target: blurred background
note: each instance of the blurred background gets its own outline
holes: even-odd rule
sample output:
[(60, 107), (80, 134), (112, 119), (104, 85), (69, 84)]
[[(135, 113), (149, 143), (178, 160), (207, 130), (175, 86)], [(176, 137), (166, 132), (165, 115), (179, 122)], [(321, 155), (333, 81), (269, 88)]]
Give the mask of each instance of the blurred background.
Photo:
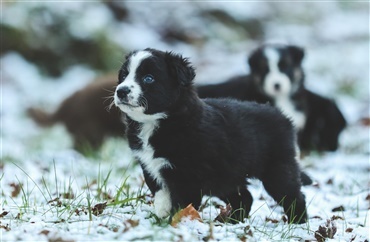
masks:
[(254, 48), (267, 41), (279, 41), (304, 47), (306, 54), (303, 64), (306, 72), (306, 85), (308, 89), (327, 97), (334, 98), (350, 123), (369, 118), (369, 3), (350, 1), (304, 2), (296, 1), (244, 2), (192, 1), (170, 2), (99, 1), (91, 2), (14, 2), (2, 2), (1, 40), (1, 73), (2, 97), (1, 118), (3, 123), (4, 153), (13, 152), (21, 148), (18, 141), (38, 130), (26, 116), (25, 109), (30, 106), (40, 106), (48, 110), (54, 110), (63, 99), (100, 76), (109, 73), (117, 73), (125, 55), (130, 51), (148, 47), (174, 51), (190, 58), (197, 70), (196, 83), (208, 83), (221, 82), (232, 76), (248, 73), (247, 56)]

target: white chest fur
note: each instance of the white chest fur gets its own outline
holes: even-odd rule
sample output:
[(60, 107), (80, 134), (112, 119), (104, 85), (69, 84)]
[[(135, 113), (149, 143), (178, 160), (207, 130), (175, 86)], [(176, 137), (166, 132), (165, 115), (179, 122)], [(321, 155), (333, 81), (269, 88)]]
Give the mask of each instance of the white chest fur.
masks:
[(282, 112), (285, 115), (291, 119), (296, 130), (300, 130), (304, 128), (306, 122), (306, 118), (305, 114), (301, 111), (298, 111), (291, 102), (288, 98), (284, 97), (279, 97), (281, 98), (276, 99), (276, 105)]
[(153, 147), (149, 144), (149, 138), (152, 136), (158, 125), (158, 121), (154, 121), (150, 122), (146, 122), (141, 125), (141, 129), (137, 137), (142, 141), (142, 148), (139, 150), (134, 150), (133, 155), (139, 159), (142, 164), (156, 182), (163, 187), (165, 187), (164, 181), (160, 173), (160, 169), (171, 167), (170, 162), (164, 158), (154, 158), (154, 151)]

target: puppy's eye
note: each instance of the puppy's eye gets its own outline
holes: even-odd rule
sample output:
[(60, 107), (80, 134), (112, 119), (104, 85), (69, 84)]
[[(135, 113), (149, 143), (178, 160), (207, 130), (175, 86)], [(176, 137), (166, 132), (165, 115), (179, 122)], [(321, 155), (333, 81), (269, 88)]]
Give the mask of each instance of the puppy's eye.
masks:
[(153, 77), (154, 76), (148, 75), (147, 75), (142, 78), (144, 79), (142, 79), (145, 84), (150, 84), (154, 82), (155, 81)]
[(127, 77), (128, 73), (126, 70), (121, 69), (119, 72), (118, 77), (118, 83), (119, 85), (122, 81), (123, 83), (123, 80)]

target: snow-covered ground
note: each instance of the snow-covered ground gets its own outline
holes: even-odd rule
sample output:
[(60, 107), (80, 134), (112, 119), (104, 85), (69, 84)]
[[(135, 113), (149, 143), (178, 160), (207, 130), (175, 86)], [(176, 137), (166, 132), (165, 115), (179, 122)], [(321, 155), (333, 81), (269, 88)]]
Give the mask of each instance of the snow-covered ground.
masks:
[[(308, 88), (318, 93), (335, 99), (350, 124), (340, 137), (340, 149), (335, 152), (307, 155), (300, 163), (315, 181), (315, 185), (303, 187), (308, 207), (309, 223), (301, 225), (289, 225), (284, 222), (282, 210), (266, 193), (258, 180), (252, 180), (250, 187), (254, 200), (250, 218), (243, 223), (232, 225), (213, 221), (221, 210), (216, 205), (226, 205), (214, 198), (210, 200), (204, 197), (204, 208), (199, 212), (203, 221), (186, 219), (175, 227), (168, 225), (166, 221), (158, 220), (153, 213), (152, 198), (144, 182), (140, 168), (130, 157), (126, 142), (120, 139), (113, 139), (106, 142), (99, 153), (93, 156), (85, 157), (73, 150), (71, 139), (63, 126), (57, 125), (49, 129), (43, 129), (34, 124), (25, 111), (28, 106), (39, 106), (52, 111), (68, 95), (90, 82), (97, 73), (82, 66), (71, 67), (59, 80), (51, 81), (39, 73), (36, 67), (14, 52), (1, 57), (1, 148), (0, 178), (1, 184), (0, 241), (26, 240), (31, 241), (79, 241), (146, 240), (171, 241), (234, 240), (238, 241), (315, 240), (315, 232), (330, 219), (330, 226), (337, 228), (332, 241), (369, 241), (370, 215), (369, 110), (369, 4), (362, 2), (328, 2), (293, 2), (270, 3), (266, 2), (205, 2), (127, 3), (132, 21), (109, 26), (110, 14), (101, 6), (97, 7), (92, 3), (80, 3), (73, 7), (65, 3), (38, 3), (63, 11), (74, 9), (79, 6), (85, 9), (73, 27), (77, 34), (84, 36), (103, 28), (109, 33), (111, 39), (129, 49), (152, 47), (179, 52), (190, 58), (197, 70), (197, 83), (208, 83), (221, 81), (228, 77), (247, 72), (246, 54), (261, 42), (238, 36), (223, 26), (208, 22), (205, 27), (193, 13), (201, 9), (222, 9), (238, 19), (259, 18), (264, 19), (265, 40), (282, 40), (305, 47), (306, 55), (304, 62)], [(212, 38), (202, 47), (180, 43), (170, 45), (161, 41), (156, 30), (169, 19), (175, 23), (182, 22), (184, 31), (193, 30)], [(27, 7), (13, 6), (3, 9), (3, 21), (15, 25), (22, 25), (22, 11), (27, 11)]]

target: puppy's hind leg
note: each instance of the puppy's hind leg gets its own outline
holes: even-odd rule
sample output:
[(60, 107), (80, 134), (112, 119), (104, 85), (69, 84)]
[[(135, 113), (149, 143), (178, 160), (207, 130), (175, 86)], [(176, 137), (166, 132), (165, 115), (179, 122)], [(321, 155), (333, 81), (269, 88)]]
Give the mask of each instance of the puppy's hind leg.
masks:
[(301, 191), (301, 184), (300, 171), (297, 165), (293, 159), (291, 164), (280, 165), (276, 165), (269, 167), (269, 169), (265, 174), (262, 180), (264, 186), (266, 190), (274, 199), (277, 202), (284, 208), (284, 211), (288, 217), (290, 223), (305, 223), (307, 219), (306, 209), (305, 198)]

